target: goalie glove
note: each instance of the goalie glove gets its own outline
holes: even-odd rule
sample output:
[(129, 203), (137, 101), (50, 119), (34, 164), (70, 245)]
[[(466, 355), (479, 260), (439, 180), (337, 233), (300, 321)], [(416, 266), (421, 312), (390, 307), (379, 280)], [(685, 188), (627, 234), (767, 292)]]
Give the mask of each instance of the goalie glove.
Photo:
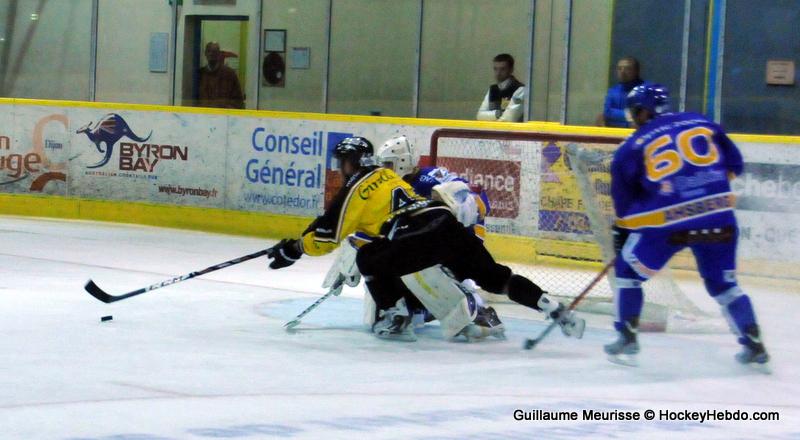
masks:
[(461, 181), (451, 181), (437, 185), (432, 188), (432, 199), (443, 202), (448, 206), (455, 217), (466, 227), (472, 226), (477, 223), (479, 216), (479, 211), (476, 201), (467, 184)]
[(299, 240), (289, 239), (283, 239), (273, 247), (271, 252), (267, 255), (268, 259), (272, 260), (268, 267), (275, 270), (284, 268), (290, 266), (300, 259), (303, 254)]
[(353, 287), (357, 286), (360, 281), (361, 275), (356, 263), (357, 249), (349, 239), (340, 246), (340, 250), (335, 261), (329, 270), (323, 282), (322, 288), (330, 288), (335, 284), (340, 276), (344, 278), (344, 284)]

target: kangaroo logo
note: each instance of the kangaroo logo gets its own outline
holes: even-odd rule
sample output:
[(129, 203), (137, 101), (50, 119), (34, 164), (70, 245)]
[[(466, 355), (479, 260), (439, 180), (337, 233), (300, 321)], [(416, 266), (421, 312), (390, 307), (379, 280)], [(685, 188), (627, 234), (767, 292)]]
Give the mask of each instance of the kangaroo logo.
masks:
[[(97, 163), (87, 168), (97, 168), (106, 165), (110, 159), (113, 152), (114, 145), (122, 138), (125, 137), (138, 142), (145, 142), (152, 136), (152, 131), (144, 138), (137, 136), (122, 117), (115, 113), (110, 113), (101, 118), (92, 128), (92, 121), (75, 132), (78, 133), (85, 133), (88, 138), (93, 142), (99, 152), (104, 154), (103, 159)], [(104, 141), (105, 149), (100, 146)]]

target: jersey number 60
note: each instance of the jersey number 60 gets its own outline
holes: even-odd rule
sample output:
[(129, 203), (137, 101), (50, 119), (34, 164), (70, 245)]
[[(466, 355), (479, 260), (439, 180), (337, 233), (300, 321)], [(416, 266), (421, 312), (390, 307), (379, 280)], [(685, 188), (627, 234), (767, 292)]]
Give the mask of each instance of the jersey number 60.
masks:
[[(713, 131), (706, 127), (694, 127), (683, 131), (678, 134), (674, 144), (672, 136), (668, 134), (658, 137), (644, 147), (644, 155), (646, 164), (647, 178), (651, 181), (656, 182), (679, 171), (684, 165), (684, 161), (699, 167), (706, 167), (719, 161), (719, 149), (713, 141)], [(704, 154), (699, 153), (695, 147), (695, 138), (705, 138), (708, 151)], [(677, 144), (677, 149), (673, 148)]]

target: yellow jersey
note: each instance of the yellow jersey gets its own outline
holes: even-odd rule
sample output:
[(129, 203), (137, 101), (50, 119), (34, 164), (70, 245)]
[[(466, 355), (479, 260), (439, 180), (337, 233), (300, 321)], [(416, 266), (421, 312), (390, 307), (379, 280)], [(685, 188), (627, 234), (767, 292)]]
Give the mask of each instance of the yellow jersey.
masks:
[(303, 253), (314, 256), (323, 255), (334, 250), (345, 237), (357, 232), (372, 238), (378, 238), (384, 234), (383, 227), (399, 214), (423, 208), (432, 203), (426, 199), (416, 194), (411, 186), (390, 169), (377, 167), (367, 167), (360, 170), (347, 181), (327, 210), (311, 224), (302, 237)]

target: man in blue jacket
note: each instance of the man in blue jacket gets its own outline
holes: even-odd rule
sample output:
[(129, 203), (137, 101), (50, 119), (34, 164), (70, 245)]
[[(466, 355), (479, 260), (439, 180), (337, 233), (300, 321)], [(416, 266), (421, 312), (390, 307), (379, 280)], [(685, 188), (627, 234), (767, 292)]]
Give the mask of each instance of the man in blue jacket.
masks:
[(628, 94), (634, 87), (646, 83), (640, 77), (640, 66), (639, 62), (635, 57), (627, 56), (618, 61), (616, 68), (617, 79), (619, 83), (609, 88), (605, 101), (603, 114), (598, 117), (598, 125), (612, 127), (618, 127), (627, 128), (631, 126), (627, 120), (625, 114), (625, 101)]

